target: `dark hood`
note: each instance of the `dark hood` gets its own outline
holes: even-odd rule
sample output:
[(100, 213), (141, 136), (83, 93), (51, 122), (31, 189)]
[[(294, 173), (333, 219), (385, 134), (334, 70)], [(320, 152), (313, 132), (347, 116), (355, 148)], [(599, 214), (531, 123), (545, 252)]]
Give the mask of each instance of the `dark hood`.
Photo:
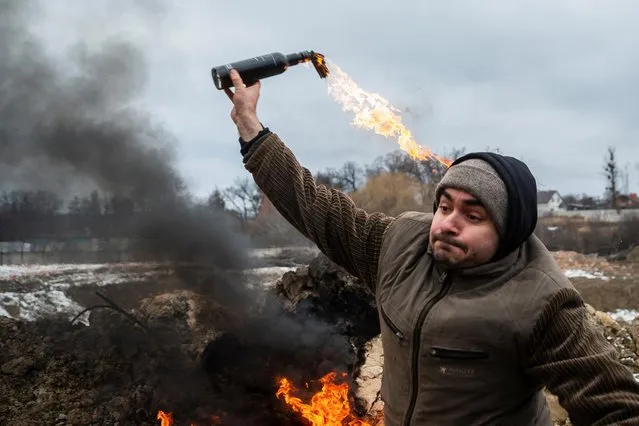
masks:
[(500, 247), (495, 260), (502, 258), (515, 250), (532, 235), (536, 227), (538, 218), (537, 205), (537, 191), (536, 180), (526, 164), (516, 158), (489, 152), (475, 152), (463, 156), (454, 161), (451, 166), (473, 158), (484, 160), (492, 166), (501, 178), (507, 190), (508, 200), (506, 223), (504, 237), (500, 243)]

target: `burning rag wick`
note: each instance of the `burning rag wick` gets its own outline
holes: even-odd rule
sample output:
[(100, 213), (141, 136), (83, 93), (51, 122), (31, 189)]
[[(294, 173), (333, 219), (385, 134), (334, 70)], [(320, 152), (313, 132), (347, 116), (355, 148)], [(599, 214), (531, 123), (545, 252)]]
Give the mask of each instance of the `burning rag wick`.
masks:
[[(402, 122), (401, 111), (391, 105), (389, 101), (375, 93), (369, 93), (360, 88), (348, 75), (337, 66), (331, 63), (328, 75), (328, 92), (336, 101), (342, 105), (343, 110), (351, 112), (355, 114), (352, 124), (358, 127), (371, 130), (380, 135), (396, 139), (401, 149), (409, 154), (413, 159), (421, 161), (432, 158), (448, 168), (452, 164), (452, 160), (435, 154), (431, 149), (417, 144), (411, 133)], [(322, 56), (322, 63), (326, 65)]]

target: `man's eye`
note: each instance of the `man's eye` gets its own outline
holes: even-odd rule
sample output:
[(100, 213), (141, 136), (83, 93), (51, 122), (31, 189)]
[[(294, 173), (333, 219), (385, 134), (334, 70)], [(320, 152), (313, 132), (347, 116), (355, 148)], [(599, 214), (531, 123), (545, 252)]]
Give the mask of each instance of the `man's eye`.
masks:
[(480, 217), (476, 215), (468, 215), (469, 220), (475, 222), (477, 222), (481, 220), (481, 217)]
[(449, 210), (450, 209), (446, 206), (442, 205), (440, 205), (440, 210), (444, 212), (448, 212)]

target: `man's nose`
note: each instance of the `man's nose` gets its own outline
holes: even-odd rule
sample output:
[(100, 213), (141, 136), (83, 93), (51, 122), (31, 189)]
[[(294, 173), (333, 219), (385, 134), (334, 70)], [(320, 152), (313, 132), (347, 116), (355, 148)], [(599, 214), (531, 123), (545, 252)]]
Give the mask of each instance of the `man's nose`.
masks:
[(458, 235), (460, 231), (460, 223), (459, 225), (460, 219), (458, 213), (454, 212), (445, 217), (441, 224), (441, 231), (453, 235)]

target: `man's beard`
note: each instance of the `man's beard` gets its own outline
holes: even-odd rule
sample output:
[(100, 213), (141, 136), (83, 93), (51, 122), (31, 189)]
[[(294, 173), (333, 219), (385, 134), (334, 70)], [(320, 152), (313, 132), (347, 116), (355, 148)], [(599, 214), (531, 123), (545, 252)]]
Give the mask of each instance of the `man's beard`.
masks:
[(443, 249), (438, 249), (434, 247), (435, 242), (439, 241), (458, 248), (467, 254), (468, 250), (468, 246), (447, 233), (438, 233), (433, 235), (433, 255), (435, 262), (447, 268), (464, 267), (465, 256), (460, 259), (453, 257), (450, 252)]

